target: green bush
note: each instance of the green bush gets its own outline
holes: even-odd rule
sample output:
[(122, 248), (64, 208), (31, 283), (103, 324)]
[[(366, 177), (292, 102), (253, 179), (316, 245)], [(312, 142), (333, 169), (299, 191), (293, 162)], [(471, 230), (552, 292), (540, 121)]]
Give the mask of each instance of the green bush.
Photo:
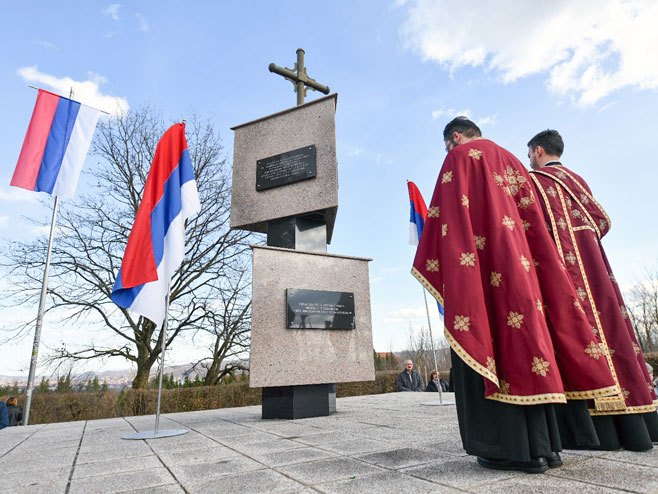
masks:
[[(140, 390), (124, 389), (120, 391), (56, 393), (37, 393), (33, 395), (30, 416), (30, 424), (36, 424), (154, 414), (157, 406), (157, 389)], [(249, 388), (248, 380), (213, 386), (196, 386), (162, 390), (161, 413), (170, 413), (256, 405), (260, 405), (262, 395), (261, 388)], [(337, 396), (341, 397), (396, 392), (395, 383), (398, 371), (376, 372), (375, 381), (344, 383), (337, 383)], [(19, 405), (24, 406), (25, 395), (17, 395)], [(8, 396), (0, 396), (4, 402)]]

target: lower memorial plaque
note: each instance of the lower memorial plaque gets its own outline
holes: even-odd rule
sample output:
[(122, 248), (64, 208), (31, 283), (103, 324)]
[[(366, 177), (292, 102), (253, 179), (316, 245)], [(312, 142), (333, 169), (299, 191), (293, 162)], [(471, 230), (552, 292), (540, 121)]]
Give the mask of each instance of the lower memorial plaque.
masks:
[(286, 292), (287, 310), (287, 329), (341, 329), (348, 330), (355, 329), (355, 316), (354, 293), (300, 289), (294, 289), (288, 288)]

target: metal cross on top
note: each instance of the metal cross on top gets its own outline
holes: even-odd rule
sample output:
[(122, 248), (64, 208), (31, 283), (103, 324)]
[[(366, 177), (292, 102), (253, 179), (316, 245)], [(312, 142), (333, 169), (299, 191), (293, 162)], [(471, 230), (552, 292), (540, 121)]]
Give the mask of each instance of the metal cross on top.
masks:
[(293, 83), (297, 97), (297, 105), (303, 104), (308, 88), (322, 92), (324, 94), (329, 94), (330, 90), (328, 86), (323, 85), (308, 77), (304, 63), (304, 50), (300, 48), (296, 50), (297, 56), (297, 61), (293, 69), (280, 67), (273, 63), (269, 64), (269, 71), (282, 76)]

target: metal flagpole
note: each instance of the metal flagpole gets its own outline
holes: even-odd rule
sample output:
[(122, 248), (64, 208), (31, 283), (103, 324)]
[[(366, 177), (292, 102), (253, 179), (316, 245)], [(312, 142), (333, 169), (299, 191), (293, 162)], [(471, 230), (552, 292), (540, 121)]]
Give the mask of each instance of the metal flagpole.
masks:
[[(427, 300), (425, 289), (423, 289), (424, 300), (425, 304), (428, 323), (428, 328), (429, 328), (431, 348), (433, 356), (434, 364), (436, 372), (438, 373), (438, 367), (437, 363), (432, 331), (431, 324)], [(438, 388), (440, 401), (441, 405), (443, 403), (442, 396), (442, 392), (441, 385), (439, 380)]]
[[(426, 310), (430, 335), (432, 352), (434, 357), (434, 361), (437, 373), (438, 373), (438, 366), (437, 364), (433, 338), (430, 318), (426, 293), (424, 288), (423, 290)], [(442, 394), (441, 383), (439, 378), (438, 388), (439, 396), (439, 401), (421, 403), (421, 405), (430, 406), (434, 406), (453, 405), (456, 403), (453, 401), (443, 401)]]
[[(44, 314), (50, 263), (51, 254), (58, 209), (59, 197), (55, 196), (47, 253), (41, 292), (32, 353), (31, 355), (30, 366), (26, 391), (26, 398), (24, 410), (23, 425), (27, 426), (29, 423), (29, 418), (37, 364), (37, 360)], [(73, 87), (70, 87), (69, 99), (73, 98), (74, 92)]]
[(163, 377), (164, 372), (165, 354), (167, 338), (168, 317), (170, 294), (170, 285), (169, 285), (166, 299), (165, 316), (161, 333), (161, 346), (159, 378), (158, 394), (156, 411), (155, 426), (154, 431), (146, 431), (133, 433), (123, 436), (123, 439), (150, 439), (175, 436), (190, 432), (186, 429), (178, 429), (160, 430), (159, 426), (161, 402)]
[(23, 425), (27, 426), (29, 423), (29, 418), (37, 363), (37, 359), (40, 341), (47, 291), (51, 253), (58, 208), (59, 197), (55, 195), (55, 199), (49, 237), (46, 260), (42, 285), (37, 319), (32, 352), (26, 392), (26, 398), (24, 412)]
[(167, 294), (166, 305), (165, 318), (162, 331), (162, 347), (160, 359), (159, 384), (158, 389), (158, 395), (156, 411), (155, 427), (154, 431), (156, 436), (158, 435), (161, 404), (162, 387), (164, 370), (165, 355), (167, 336), (169, 303), (170, 295), (170, 287), (169, 285)]

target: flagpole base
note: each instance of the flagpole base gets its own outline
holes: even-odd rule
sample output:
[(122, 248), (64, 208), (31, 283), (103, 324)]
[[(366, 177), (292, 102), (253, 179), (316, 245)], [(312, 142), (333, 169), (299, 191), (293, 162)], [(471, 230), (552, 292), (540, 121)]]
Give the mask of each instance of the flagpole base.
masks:
[(145, 431), (128, 434), (122, 437), (122, 439), (130, 439), (134, 440), (143, 439), (153, 439), (166, 437), (170, 437), (184, 434), (190, 431), (186, 429), (170, 429), (168, 430), (160, 430), (156, 433), (155, 431)]
[(455, 401), (445, 401), (445, 400), (441, 402), (437, 401), (420, 403), (421, 406), (438, 406), (455, 405)]

